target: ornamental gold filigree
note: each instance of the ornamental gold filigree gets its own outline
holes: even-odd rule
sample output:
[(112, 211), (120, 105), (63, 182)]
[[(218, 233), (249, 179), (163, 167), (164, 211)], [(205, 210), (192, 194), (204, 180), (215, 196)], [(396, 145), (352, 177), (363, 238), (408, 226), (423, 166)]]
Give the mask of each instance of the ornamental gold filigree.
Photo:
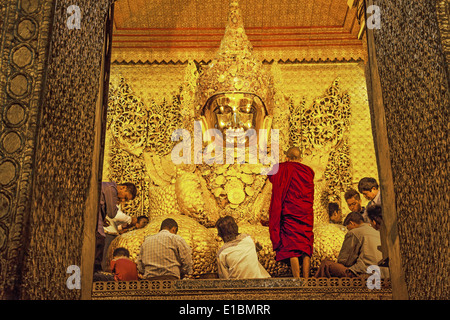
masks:
[[(260, 261), (273, 276), (285, 275), (288, 270), (274, 260), (274, 253), (271, 248), (267, 227), (259, 226), (259, 220), (267, 220), (271, 194), (271, 184), (267, 182), (267, 177), (260, 174), (261, 164), (205, 164), (185, 166), (177, 166), (172, 163), (169, 154), (162, 155), (153, 149), (161, 144), (155, 143), (152, 148), (145, 148), (138, 154), (131, 152), (132, 148), (126, 146), (121, 150), (119, 141), (123, 142), (130, 131), (117, 131), (126, 137), (116, 141), (112, 132), (113, 139), (110, 162), (110, 179), (117, 181), (134, 181), (138, 186), (141, 195), (124, 209), (132, 215), (146, 215), (153, 218), (174, 214), (187, 216), (204, 227), (211, 228), (219, 216), (231, 215), (238, 221), (242, 232), (246, 230), (253, 236), (257, 235), (260, 243), (263, 247), (259, 254)], [(291, 100), (286, 98), (278, 103), (285, 108), (289, 108), (289, 112), (280, 112), (280, 118), (289, 117), (288, 126), (280, 130), (286, 132), (291, 144), (298, 145), (307, 152), (314, 149), (319, 145), (324, 145), (319, 161), (316, 156), (321, 152), (314, 152), (315, 157), (305, 159), (323, 179), (316, 181), (315, 221), (317, 233), (312, 263), (316, 267), (322, 258), (336, 259), (345, 231), (327, 227), (328, 217), (326, 206), (333, 196), (339, 197), (340, 191), (349, 181), (349, 171), (348, 147), (345, 137), (349, 104), (347, 98), (339, 93), (338, 81), (334, 81), (324, 97), (317, 98), (308, 110), (305, 100), (296, 105)], [(115, 111), (122, 110), (122, 115), (131, 116), (130, 109), (137, 104), (137, 110), (146, 110), (140, 99), (130, 94), (131, 90), (123, 78), (121, 84), (126, 98), (116, 96), (113, 102), (128, 101), (128, 107), (119, 106)], [(320, 125), (323, 122), (326, 129), (305, 128)], [(140, 140), (130, 139), (128, 143), (142, 145)], [(132, 123), (136, 118), (132, 116), (124, 123)], [(118, 116), (119, 121), (124, 121), (125, 117)], [(329, 146), (341, 141), (335, 148)], [(110, 131), (116, 130), (111, 122)], [(171, 121), (177, 121), (178, 117), (174, 116)], [(195, 76), (189, 81), (197, 81)], [(182, 91), (181, 96), (187, 97)], [(174, 110), (180, 110), (177, 105)], [(185, 104), (190, 100), (184, 99)], [(274, 123), (278, 120), (275, 116)], [(111, 246), (117, 246), (119, 242)]]
[[(327, 206), (328, 202), (333, 201), (339, 202), (341, 193), (348, 189), (352, 181), (350, 157), (347, 135), (349, 129), (350, 109), (350, 96), (346, 93), (341, 93), (339, 82), (340, 78), (336, 78), (326, 91), (324, 96), (315, 99), (311, 106), (307, 106), (306, 100), (304, 99), (297, 103), (292, 103), (290, 106), (291, 113), (289, 121), (289, 135), (291, 144), (300, 148), (306, 157), (314, 151), (326, 145), (334, 145), (333, 149), (329, 153), (329, 157), (323, 172), (323, 177), (326, 181), (326, 185), (322, 186), (322, 190), (316, 193), (316, 200), (322, 203), (315, 206), (317, 209), (322, 208), (322, 213)], [(321, 218), (316, 213), (316, 222), (324, 222), (328, 221), (328, 216), (323, 212)]]
[(315, 170), (315, 223), (317, 247), (311, 260), (316, 266), (322, 258), (336, 259), (345, 234), (344, 230), (328, 227), (327, 205), (329, 200), (340, 196), (341, 187), (348, 183), (349, 161), (345, 134), (348, 129), (349, 107), (350, 103), (348, 94), (340, 92), (339, 79), (335, 80), (326, 91), (324, 96), (316, 98), (310, 105), (306, 100), (298, 102), (283, 93), (281, 72), (278, 65), (264, 66), (252, 54), (252, 48), (246, 37), (236, 1), (231, 1), (228, 25), (218, 53), (210, 65), (200, 66), (191, 61), (186, 66), (184, 80), (178, 92), (161, 104), (156, 104), (154, 99), (148, 107), (132, 90), (123, 77), (112, 91), (109, 131), (112, 136), (110, 166), (110, 177), (120, 182), (126, 179), (139, 185), (140, 196), (130, 204), (130, 213), (150, 216), (151, 222), (148, 228), (118, 237), (110, 246), (109, 255), (116, 246), (126, 246), (136, 253), (143, 239), (143, 234), (155, 233), (163, 217), (174, 215), (179, 219), (180, 231), (198, 235), (188, 241), (194, 248), (194, 272), (196, 276), (215, 270), (215, 253), (222, 243), (211, 238), (218, 233), (213, 227), (219, 216), (232, 215), (239, 224), (240, 232), (249, 234), (260, 244), (259, 260), (272, 276), (283, 276), (290, 272), (286, 265), (276, 262), (269, 235), (268, 227), (261, 225), (261, 220), (268, 220), (272, 186), (265, 175), (261, 175), (262, 163), (253, 164), (245, 159), (244, 163), (209, 164), (205, 163), (174, 165), (170, 158), (174, 144), (170, 139), (173, 130), (183, 128), (190, 133), (191, 149), (195, 139), (194, 120), (207, 125), (215, 122), (201, 120), (212, 116), (209, 97), (229, 98), (236, 94), (247, 97), (259, 97), (263, 103), (252, 107), (260, 108), (260, 114), (265, 117), (261, 127), (279, 129), (280, 161), (284, 161), (284, 152), (292, 145), (299, 146), (303, 152), (304, 162)]
[(110, 90), (107, 123), (109, 147), (107, 151), (109, 158), (107, 176), (109, 180), (119, 182), (132, 182), (138, 187), (138, 197), (129, 203), (125, 204), (125, 210), (132, 215), (148, 215), (152, 206), (152, 200), (149, 195), (150, 188), (155, 185), (162, 186), (169, 185), (175, 174), (175, 168), (170, 159), (170, 152), (174, 145), (170, 134), (181, 125), (181, 108), (179, 96), (175, 93), (170, 97), (163, 99), (161, 103), (156, 103), (154, 99), (148, 106), (143, 101), (132, 89), (125, 79), (120, 75), (117, 86), (111, 85)]

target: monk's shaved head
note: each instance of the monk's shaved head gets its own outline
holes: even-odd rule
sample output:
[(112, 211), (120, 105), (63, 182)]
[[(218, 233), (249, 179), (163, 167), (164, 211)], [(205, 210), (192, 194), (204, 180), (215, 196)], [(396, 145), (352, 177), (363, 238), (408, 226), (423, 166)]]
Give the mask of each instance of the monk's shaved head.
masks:
[(286, 153), (286, 157), (291, 160), (297, 160), (297, 161), (301, 160), (301, 152), (299, 148), (297, 147), (290, 147)]

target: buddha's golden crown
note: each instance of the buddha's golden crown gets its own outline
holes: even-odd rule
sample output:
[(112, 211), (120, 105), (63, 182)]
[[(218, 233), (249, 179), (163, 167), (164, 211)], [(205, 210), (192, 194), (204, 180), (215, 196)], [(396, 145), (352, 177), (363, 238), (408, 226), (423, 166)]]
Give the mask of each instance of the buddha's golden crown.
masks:
[(237, 0), (230, 0), (228, 20), (225, 31), (219, 49), (211, 63), (204, 68), (199, 78), (198, 89), (199, 96), (198, 103), (200, 107), (197, 111), (198, 116), (202, 113), (203, 108), (210, 98), (217, 94), (224, 93), (240, 92), (253, 94), (259, 97), (263, 102), (267, 111), (271, 116), (273, 108), (273, 92), (274, 88), (272, 75), (263, 67), (262, 63), (253, 56), (253, 47), (248, 38), (245, 32), (243, 21)]

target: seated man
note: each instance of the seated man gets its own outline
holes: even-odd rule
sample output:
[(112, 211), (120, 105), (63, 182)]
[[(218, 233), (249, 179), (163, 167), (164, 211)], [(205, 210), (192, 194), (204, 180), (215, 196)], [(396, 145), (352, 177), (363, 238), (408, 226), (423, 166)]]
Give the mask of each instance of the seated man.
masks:
[(238, 231), (238, 226), (232, 216), (227, 216), (219, 219), (216, 223), (216, 227), (218, 230), (218, 234), (223, 240), (225, 244), (220, 248), (217, 254), (218, 272), (219, 278), (226, 279), (241, 279), (264, 278), (270, 278), (269, 274), (259, 262), (255, 244), (251, 237), (246, 234), (240, 234)]
[(361, 206), (361, 198), (359, 192), (354, 189), (349, 189), (344, 195), (344, 197), (346, 201), (348, 207), (351, 212), (359, 212), (357, 213), (363, 214), (365, 210), (365, 208)]
[(130, 259), (130, 253), (126, 248), (120, 247), (114, 250), (113, 255), (113, 259), (110, 264), (108, 272), (96, 272), (93, 277), (93, 281), (128, 281), (139, 280), (138, 274), (137, 267), (136, 263)]
[[(328, 260), (323, 260), (315, 276), (316, 278), (323, 277), (354, 277), (367, 273), (367, 268), (371, 265), (377, 265), (382, 258), (381, 251), (377, 250), (380, 245), (380, 233), (363, 221), (361, 214), (352, 211), (344, 220), (344, 224), (348, 230), (336, 262)], [(382, 277), (387, 273), (382, 272)]]
[(342, 222), (342, 213), (337, 203), (329, 203), (328, 207), (328, 211), (330, 222), (330, 223), (339, 224)]
[(144, 279), (155, 280), (165, 279), (174, 280), (190, 275), (193, 271), (192, 264), (192, 249), (181, 236), (177, 235), (178, 229), (178, 224), (174, 219), (168, 218), (162, 222), (159, 233), (146, 237), (140, 249), (140, 253), (137, 260), (138, 270), (143, 276)]
[[(374, 229), (379, 231), (381, 230), (383, 221), (382, 216), (382, 209), (380, 205), (374, 204), (376, 205), (372, 205), (367, 208), (368, 217), (371, 225)], [(382, 250), (383, 256), (383, 260), (382, 260), (377, 264), (380, 266), (388, 267), (388, 266), (389, 261), (387, 249), (383, 253), (383, 246), (381, 246), (380, 250)]]
[(365, 177), (360, 180), (358, 184), (358, 188), (359, 192), (363, 194), (365, 198), (369, 201), (363, 214), (364, 220), (365, 222), (369, 223), (369, 221), (367, 213), (367, 208), (372, 205), (376, 204), (381, 205), (381, 194), (379, 190), (379, 186), (376, 179), (369, 177)]
[(380, 205), (373, 205), (367, 208), (368, 217), (370, 222), (370, 224), (374, 229), (379, 231), (381, 227), (382, 221), (382, 210)]
[(111, 270), (114, 275), (114, 281), (127, 281), (138, 280), (138, 275), (137, 266), (135, 262), (130, 259), (130, 253), (126, 248), (120, 247), (114, 250), (113, 255), (113, 259), (110, 265)]

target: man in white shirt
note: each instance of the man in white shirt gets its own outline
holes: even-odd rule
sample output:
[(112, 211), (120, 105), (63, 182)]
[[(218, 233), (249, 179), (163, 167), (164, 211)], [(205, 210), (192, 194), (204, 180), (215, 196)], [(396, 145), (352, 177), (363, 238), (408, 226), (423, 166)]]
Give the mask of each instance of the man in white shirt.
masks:
[(218, 272), (219, 278), (226, 279), (242, 279), (265, 278), (270, 278), (269, 274), (259, 262), (255, 244), (251, 237), (246, 234), (238, 234), (238, 227), (234, 219), (230, 215), (217, 220), (216, 226), (219, 235), (225, 243), (219, 250), (217, 254)]

